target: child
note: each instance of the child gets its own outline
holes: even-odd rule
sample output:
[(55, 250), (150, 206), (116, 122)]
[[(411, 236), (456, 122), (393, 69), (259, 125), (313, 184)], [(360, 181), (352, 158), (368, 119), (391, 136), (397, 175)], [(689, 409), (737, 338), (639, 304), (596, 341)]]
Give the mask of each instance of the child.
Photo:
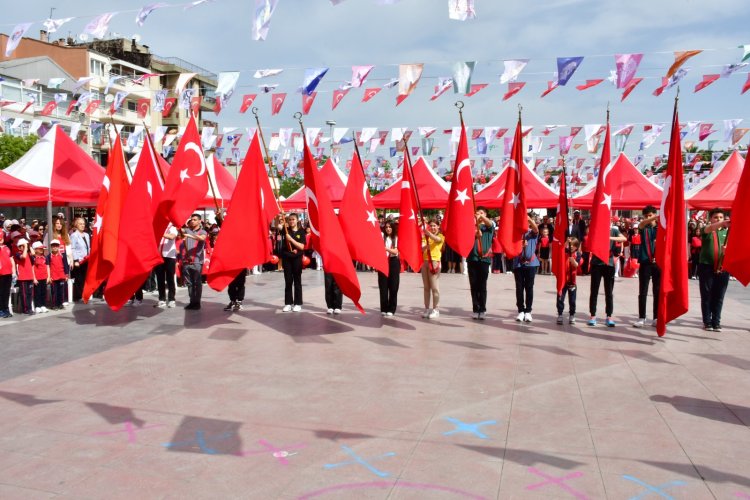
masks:
[(538, 255), (541, 263), (540, 270), (540, 274), (545, 275), (550, 274), (551, 267), (550, 264), (550, 247), (551, 239), (549, 236), (549, 229), (545, 227), (541, 229), (538, 248)]
[(536, 248), (538, 240), (538, 228), (533, 218), (528, 216), (529, 231), (524, 234), (521, 254), (516, 256), (513, 261), (513, 272), (515, 280), (516, 302), (518, 313), (515, 321), (531, 323), (532, 319), (533, 291), (535, 277), (540, 264), (536, 254)]
[(10, 249), (5, 243), (5, 239), (0, 237), (0, 318), (8, 318), (12, 316), (10, 309), (10, 295), (14, 271), (14, 267)]
[(47, 260), (44, 254), (45, 247), (41, 242), (37, 241), (30, 245), (34, 253), (33, 259), (34, 289), (34, 313), (44, 313), (48, 312), (46, 305), (46, 298), (47, 286), (50, 282)]
[(563, 315), (565, 298), (566, 294), (568, 295), (569, 307), (569, 324), (575, 324), (576, 301), (577, 291), (576, 280), (577, 270), (581, 256), (579, 251), (580, 245), (578, 238), (574, 237), (568, 237), (566, 244), (566, 255), (568, 258), (568, 263), (566, 267), (566, 280), (565, 285), (557, 299), (557, 311), (558, 313), (557, 324), (563, 324)]
[(50, 253), (47, 257), (47, 263), (49, 267), (49, 274), (52, 285), (52, 310), (63, 309), (64, 294), (70, 270), (68, 262), (64, 254), (61, 253), (61, 245), (59, 240), (53, 239), (50, 244)]
[(29, 254), (28, 247), (28, 241), (24, 238), (20, 238), (16, 244), (18, 251), (14, 257), (17, 269), (17, 282), (19, 289), (20, 302), (21, 312), (28, 315), (33, 315), (32, 302), (32, 294), (34, 277), (33, 272), (33, 257)]
[(343, 298), (343, 294), (340, 288), (336, 282), (333, 274), (328, 273), (324, 273), (324, 280), (325, 298), (327, 310), (327, 314), (333, 314), (337, 315), (341, 313)]

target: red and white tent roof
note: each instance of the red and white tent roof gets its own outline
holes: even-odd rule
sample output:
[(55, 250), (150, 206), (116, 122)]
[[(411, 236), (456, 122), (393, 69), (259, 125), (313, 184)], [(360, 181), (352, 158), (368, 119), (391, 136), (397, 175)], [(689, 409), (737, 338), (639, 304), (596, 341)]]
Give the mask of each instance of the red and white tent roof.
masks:
[[(343, 172), (339, 169), (333, 161), (329, 158), (319, 170), (320, 177), (327, 189), (328, 194), (334, 207), (338, 209), (344, 194), (347, 178)], [(302, 209), (306, 208), (305, 186), (304, 185), (293, 193), (285, 200), (281, 202), (284, 209)]]
[[(424, 158), (420, 157), (413, 165), (412, 170), (421, 208), (427, 209), (446, 208), (450, 187), (449, 183), (442, 180), (432, 168), (430, 168)], [(402, 177), (400, 175), (397, 180), (387, 188), (373, 198), (373, 202), (376, 208), (385, 208), (396, 209), (400, 207)]]
[(215, 207), (214, 198), (214, 192), (220, 207), (225, 207), (229, 205), (236, 184), (236, 180), (227, 170), (221, 162), (219, 162), (215, 155), (211, 155), (206, 161), (208, 175), (210, 184), (206, 199), (204, 202), (206, 207)]
[(69, 138), (59, 126), (55, 126), (20, 159), (3, 171), (20, 180), (37, 187), (47, 188), (47, 200), (56, 205), (94, 206), (97, 202), (105, 171), (83, 150)]
[[(545, 183), (537, 174), (524, 163), (523, 185), (527, 208), (543, 208), (556, 206), (558, 201), (558, 192)], [(482, 206), (490, 208), (497, 208), (502, 205), (507, 175), (510, 168), (506, 166), (503, 170), (486, 184), (484, 188), (475, 195), (475, 202), (477, 206)]]
[(714, 208), (730, 209), (734, 199), (745, 161), (736, 150), (721, 166), (717, 167), (697, 185), (687, 193), (685, 197), (689, 208), (700, 210), (710, 210)]
[(46, 205), (48, 198), (49, 190), (45, 188), (34, 186), (16, 178), (0, 170), (0, 205), (5, 206), (35, 206)]
[[(644, 176), (623, 153), (620, 153), (614, 162), (613, 167), (607, 177), (607, 182), (611, 187), (611, 210), (641, 209), (647, 205), (658, 206), (661, 202), (663, 189)], [(570, 201), (570, 206), (576, 208), (591, 208), (596, 189), (597, 178), (589, 183), (575, 196)]]

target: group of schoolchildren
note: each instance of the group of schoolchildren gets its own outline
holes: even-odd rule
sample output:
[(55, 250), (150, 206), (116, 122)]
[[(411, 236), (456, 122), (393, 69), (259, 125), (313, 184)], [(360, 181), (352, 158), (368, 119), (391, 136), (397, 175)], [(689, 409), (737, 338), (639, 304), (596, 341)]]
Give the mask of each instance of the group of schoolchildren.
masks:
[[(7, 242), (0, 239), (0, 318), (8, 318), (13, 315), (10, 302), (11, 290), (15, 282), (18, 289), (19, 311), (24, 314), (31, 315), (38, 313), (45, 313), (49, 310), (62, 309), (67, 281), (70, 274), (70, 269), (59, 240), (53, 239), (50, 243), (50, 250), (48, 254), (43, 242), (37, 241), (32, 244), (25, 238), (21, 237)], [(51, 291), (48, 310), (48, 286)]]

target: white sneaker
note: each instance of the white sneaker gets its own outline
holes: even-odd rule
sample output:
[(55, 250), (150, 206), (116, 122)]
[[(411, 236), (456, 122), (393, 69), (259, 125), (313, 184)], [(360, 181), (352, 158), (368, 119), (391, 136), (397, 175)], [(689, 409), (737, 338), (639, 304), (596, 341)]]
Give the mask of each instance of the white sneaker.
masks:
[(69, 304), (69, 302), (67, 301), (63, 302), (62, 305), (63, 307), (67, 307)]
[(175, 301), (168, 301), (167, 303), (167, 307), (169, 308), (173, 308), (177, 306), (176, 305)]
[(524, 322), (531, 323), (532, 321), (532, 317), (531, 313), (525, 313), (524, 318)]
[(295, 305), (292, 307), (292, 311), (294, 312), (298, 312), (302, 311), (302, 309), (301, 305)]
[(333, 312), (334, 315), (338, 315), (341, 314), (341, 309), (334, 309)]
[(135, 302), (136, 301), (132, 299), (130, 300), (126, 303), (126, 306), (130, 307), (134, 306)]
[(143, 305), (142, 304), (142, 300), (136, 300), (135, 302), (134, 300), (134, 305), (137, 306)]
[(484, 312), (480, 312), (478, 315), (478, 319), (481, 320), (485, 320), (485, 314)]
[(636, 328), (641, 328), (645, 327), (646, 323), (646, 319), (644, 318), (639, 318), (639, 319), (631, 325)]
[(556, 323), (559, 325), (562, 325), (564, 321), (562, 315), (558, 315)]
[(431, 313), (431, 310), (428, 308), (426, 308), (423, 313), (422, 316), (422, 318), (426, 318), (425, 319), (429, 317)]
[(326, 314), (331, 315), (333, 314), (334, 310), (330, 308), (328, 310), (327, 308)]
[(37, 313), (41, 313), (41, 308), (38, 307), (34, 309), (34, 312)]
[(291, 307), (293, 306), (288, 304), (283, 307), (282, 312), (291, 312), (293, 308)]
[(165, 308), (167, 305), (168, 304), (164, 301), (158, 301), (158, 302), (155, 306), (154, 304), (154, 308)]
[(569, 317), (569, 324), (576, 324), (576, 320), (575, 315), (571, 314)]
[(428, 316), (428, 319), (435, 319), (439, 317), (439, 310), (437, 309), (433, 309)]
[(524, 321), (525, 317), (525, 313), (523, 312), (519, 312), (516, 318), (517, 323), (518, 322), (520, 322)]
[(381, 311), (381, 316), (385, 317), (386, 315), (387, 317), (388, 313), (384, 311), (382, 313)]
[(654, 318), (651, 322), (651, 326), (654, 327), (658, 326), (657, 325), (657, 320), (655, 319)]
[(44, 306), (43, 305), (40, 309), (42, 313), (47, 313), (48, 311), (48, 309)]
[(386, 315), (388, 317), (393, 317), (394, 315), (395, 314), (391, 312), (387, 312)]
[(473, 319), (478, 320), (479, 318), (479, 314), (478, 312), (474, 312), (472, 316)]

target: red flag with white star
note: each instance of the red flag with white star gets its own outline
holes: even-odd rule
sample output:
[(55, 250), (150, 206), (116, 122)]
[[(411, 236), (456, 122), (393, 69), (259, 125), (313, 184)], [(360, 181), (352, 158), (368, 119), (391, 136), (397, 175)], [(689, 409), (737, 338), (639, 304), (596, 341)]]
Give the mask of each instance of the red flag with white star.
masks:
[(556, 284), (557, 294), (559, 297), (565, 286), (570, 269), (569, 257), (566, 253), (566, 235), (569, 223), (566, 171), (563, 165), (559, 183), (559, 194), (555, 224), (556, 230), (553, 235), (552, 254), (552, 269), (553, 273), (556, 277)]
[(96, 209), (96, 219), (92, 229), (90, 255), (88, 260), (89, 264), (82, 296), (85, 303), (110, 274), (115, 264), (118, 251), (118, 239), (121, 215), (129, 185), (126, 170), (126, 166), (119, 133), (118, 132), (108, 158), (108, 164)]
[(466, 132), (463, 120), (461, 120), (461, 130), (454, 169), (448, 201), (442, 225), (443, 232), (446, 244), (463, 257), (467, 257), (473, 248), (476, 237), (476, 227), (474, 203), (473, 181), (469, 156)]
[(302, 94), (302, 112), (304, 116), (308, 114), (315, 99), (317, 95), (317, 92), (313, 92), (309, 95), (305, 93)]
[(254, 101), (257, 96), (257, 94), (248, 94), (243, 96), (242, 102), (241, 106), (239, 110), (239, 113), (245, 113), (252, 105)]
[(347, 93), (348, 93), (349, 89), (344, 90), (338, 89), (337, 89), (333, 91), (332, 106), (332, 110), (335, 110), (338, 105)]
[(606, 263), (609, 261), (610, 251), (611, 205), (611, 188), (607, 183), (607, 178), (614, 165), (611, 161), (610, 144), (610, 125), (608, 118), (607, 122), (596, 188), (592, 204), (588, 240), (591, 253)]
[(382, 90), (381, 88), (378, 87), (374, 88), (366, 88), (363, 94), (362, 102), (366, 102), (368, 101)]
[(352, 258), (376, 269), (388, 276), (388, 262), (384, 247), (383, 239), (376, 211), (365, 178), (358, 154), (355, 152), (352, 157), (350, 173), (341, 203), (339, 214), (339, 219)]
[(519, 118), (513, 141), (509, 166), (501, 208), (501, 218), (498, 233), (498, 240), (507, 258), (512, 258), (521, 254), (523, 238), (528, 229), (528, 219), (523, 184), (524, 166), (523, 162), (522, 129), (520, 117)]
[(401, 185), (401, 194), (399, 210), (400, 214), (397, 232), (397, 246), (401, 260), (406, 262), (415, 272), (419, 271), (423, 263), (423, 254), (421, 246), (422, 234), (420, 229), (421, 223), (418, 219), (416, 195), (416, 187), (412, 173), (409, 157), (407, 153), (404, 158), (404, 164)]
[(280, 111), (282, 107), (287, 94), (285, 93), (276, 93), (272, 95), (272, 115), (277, 115)]

